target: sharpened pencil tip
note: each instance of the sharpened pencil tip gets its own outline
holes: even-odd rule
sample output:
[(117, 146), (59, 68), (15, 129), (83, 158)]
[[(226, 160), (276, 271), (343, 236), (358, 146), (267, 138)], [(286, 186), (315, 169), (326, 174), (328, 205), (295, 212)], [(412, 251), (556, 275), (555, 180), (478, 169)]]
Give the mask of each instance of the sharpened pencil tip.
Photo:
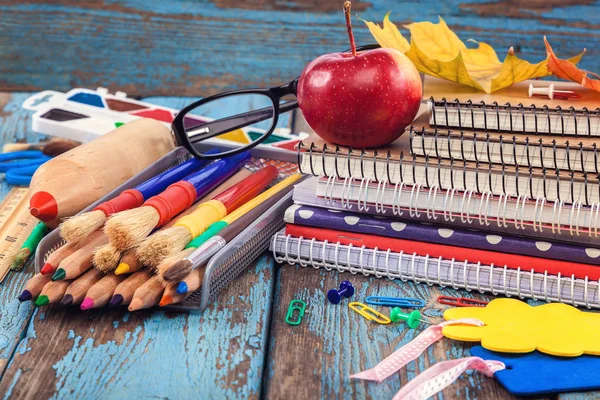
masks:
[(69, 306), (73, 304), (73, 296), (70, 294), (65, 294), (60, 303), (61, 305), (65, 306)]
[(35, 304), (37, 306), (44, 306), (49, 304), (49, 300), (48, 296), (44, 295), (41, 295), (36, 299)]
[(30, 291), (29, 290), (25, 290), (18, 296), (18, 300), (21, 302), (23, 302), (28, 301), (32, 299), (32, 295)]
[(62, 268), (58, 268), (55, 272), (51, 279), (53, 280), (51, 281), (64, 280), (66, 277), (66, 271)]
[(160, 307), (163, 307), (167, 305), (172, 304), (173, 300), (173, 298), (169, 295), (164, 295), (161, 300), (159, 304)]
[(115, 294), (111, 299), (109, 305), (109, 307), (117, 307), (121, 305), (122, 304), (124, 300), (122, 295), (118, 294)]
[(127, 274), (130, 270), (130, 266), (126, 263), (121, 262), (117, 267), (115, 270), (115, 275)]
[(188, 292), (188, 285), (184, 282), (179, 282), (176, 291), (177, 294), (184, 294)]
[(46, 275), (54, 272), (54, 268), (51, 264), (47, 263), (46, 262), (40, 271), (40, 272), (42, 275)]
[(83, 301), (80, 307), (82, 311), (83, 310), (87, 310), (90, 309), (94, 307), (94, 301), (90, 298), (86, 297)]
[(138, 298), (134, 298), (131, 302), (128, 308), (129, 311), (135, 311), (140, 309), (143, 308), (143, 302), (142, 300)]

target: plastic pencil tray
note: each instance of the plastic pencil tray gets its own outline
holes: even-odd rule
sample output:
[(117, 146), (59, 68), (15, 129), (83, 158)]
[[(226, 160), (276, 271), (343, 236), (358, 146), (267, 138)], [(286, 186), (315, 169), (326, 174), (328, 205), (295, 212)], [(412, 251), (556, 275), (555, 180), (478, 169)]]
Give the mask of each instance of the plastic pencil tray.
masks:
[[(208, 264), (205, 273), (201, 289), (191, 295), (181, 304), (170, 306), (169, 309), (186, 310), (204, 310), (216, 295), (244, 270), (263, 252), (267, 249), (272, 235), (283, 227), (283, 214), (285, 210), (292, 202), (291, 193), (272, 207), (271, 212), (266, 213), (254, 222), (216, 254), (212, 258)], [(183, 147), (178, 147), (130, 179), (108, 194), (86, 208), (81, 213), (89, 211), (102, 202), (112, 199), (124, 190), (132, 188), (161, 172), (179, 164), (190, 158), (190, 154)], [(39, 271), (51, 253), (65, 244), (56, 228), (40, 242), (35, 255), (35, 270)], [(253, 159), (264, 159), (281, 161), (295, 166), (297, 161), (297, 153), (289, 150), (257, 147), (251, 150)], [(203, 146), (201, 143), (198, 148), (214, 148), (231, 149), (236, 147), (226, 144), (211, 144)]]

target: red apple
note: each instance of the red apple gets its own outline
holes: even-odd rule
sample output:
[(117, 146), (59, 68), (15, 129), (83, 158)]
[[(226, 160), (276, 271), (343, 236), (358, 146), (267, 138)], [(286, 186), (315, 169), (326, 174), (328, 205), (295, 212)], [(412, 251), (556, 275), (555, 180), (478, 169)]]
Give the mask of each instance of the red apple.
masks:
[(414, 119), (420, 106), (422, 95), (422, 84), (418, 71), (410, 60), (399, 51), (392, 49), (377, 49), (356, 53), (355, 47), (349, 24), (349, 9), (346, 18), (353, 52), (325, 54), (310, 62), (300, 76), (297, 89), (297, 95), (299, 106), (308, 124), (320, 137), (329, 142), (356, 148), (377, 147), (384, 146), (392, 142), (402, 135), (405, 129)]

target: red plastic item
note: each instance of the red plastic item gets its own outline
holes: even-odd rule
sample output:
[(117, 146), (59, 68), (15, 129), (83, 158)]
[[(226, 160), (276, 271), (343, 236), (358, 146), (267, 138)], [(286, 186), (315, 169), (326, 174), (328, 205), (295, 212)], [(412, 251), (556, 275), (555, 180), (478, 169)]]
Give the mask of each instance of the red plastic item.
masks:
[(197, 194), (195, 186), (191, 183), (187, 181), (180, 181), (171, 185), (164, 191), (160, 194), (149, 199), (144, 204), (144, 206), (150, 206), (156, 209), (159, 214), (160, 219), (157, 228), (167, 223), (176, 215), (182, 211), (187, 209), (193, 205), (197, 198)]
[(438, 296), (437, 301), (441, 304), (458, 307), (484, 307), (490, 302), (462, 297), (460, 298), (448, 296)]
[(103, 212), (108, 217), (115, 213), (125, 210), (128, 210), (139, 207), (144, 203), (144, 198), (142, 194), (139, 190), (133, 189), (128, 189), (119, 194), (118, 196), (108, 201), (102, 203), (93, 209), (94, 211), (98, 210)]
[(216, 196), (214, 199), (220, 201), (226, 209), (228, 214), (258, 195), (260, 193), (277, 177), (279, 172), (275, 166), (268, 166), (254, 173), (240, 182)]
[(285, 232), (295, 237), (314, 238), (320, 241), (328, 240), (333, 243), (339, 242), (345, 245), (351, 244), (360, 248), (363, 244), (366, 248), (384, 250), (390, 249), (391, 251), (398, 252), (402, 251), (409, 255), (416, 254), (420, 256), (429, 255), (431, 259), (440, 257), (447, 260), (455, 259), (455, 268), (461, 268), (461, 262), (467, 261), (473, 263), (480, 263), (484, 265), (493, 265), (499, 268), (519, 269), (523, 272), (535, 271), (541, 273), (546, 272), (551, 275), (559, 275), (569, 277), (573, 276), (581, 279), (600, 280), (600, 267), (591, 265), (572, 262), (546, 259), (541, 258), (474, 249), (449, 245), (444, 245), (364, 234), (359, 234), (352, 232), (339, 231), (288, 224)]

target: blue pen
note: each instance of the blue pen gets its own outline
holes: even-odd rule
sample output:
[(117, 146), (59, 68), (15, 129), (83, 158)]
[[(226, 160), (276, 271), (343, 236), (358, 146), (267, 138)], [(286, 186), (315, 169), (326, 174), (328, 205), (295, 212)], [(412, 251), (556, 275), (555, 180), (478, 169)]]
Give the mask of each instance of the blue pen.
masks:
[(160, 194), (149, 199), (142, 205), (152, 207), (158, 212), (159, 220), (155, 227), (159, 227), (171, 220), (174, 216), (190, 207), (197, 200), (215, 188), (227, 179), (243, 166), (251, 157), (249, 152), (244, 152), (234, 156), (218, 160), (198, 171), (193, 173), (182, 180), (171, 185), (164, 191)]

